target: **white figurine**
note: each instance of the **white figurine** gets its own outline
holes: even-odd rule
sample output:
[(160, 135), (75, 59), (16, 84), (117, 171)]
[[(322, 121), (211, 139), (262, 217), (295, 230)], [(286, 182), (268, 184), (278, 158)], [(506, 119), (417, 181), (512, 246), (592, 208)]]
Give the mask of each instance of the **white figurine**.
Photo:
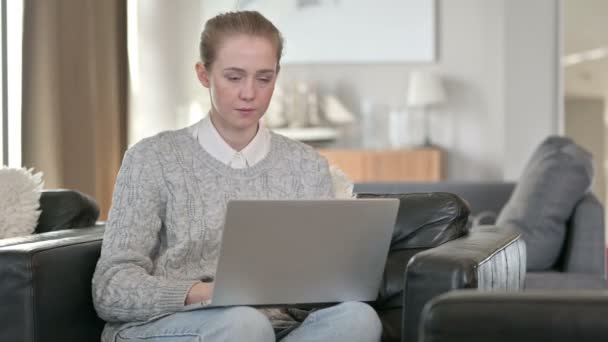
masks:
[(323, 106), (322, 108), (324, 112), (326, 118), (331, 124), (336, 125), (347, 124), (351, 123), (355, 121), (355, 117), (334, 95), (329, 95), (324, 98)]
[(284, 93), (281, 87), (277, 86), (276, 85), (272, 99), (263, 118), (265, 125), (270, 128), (274, 128), (283, 127), (287, 125), (287, 121), (285, 117), (285, 98)]
[(320, 126), (322, 123), (317, 92), (315, 87), (311, 86), (308, 91), (307, 98), (307, 120), (309, 126)]
[(303, 82), (297, 82), (296, 84), (289, 88), (289, 92), (287, 98), (287, 106), (286, 115), (288, 123), (287, 122), (288, 127), (293, 128), (305, 127), (308, 126), (308, 104), (307, 97), (309, 92), (309, 88), (307, 84)]

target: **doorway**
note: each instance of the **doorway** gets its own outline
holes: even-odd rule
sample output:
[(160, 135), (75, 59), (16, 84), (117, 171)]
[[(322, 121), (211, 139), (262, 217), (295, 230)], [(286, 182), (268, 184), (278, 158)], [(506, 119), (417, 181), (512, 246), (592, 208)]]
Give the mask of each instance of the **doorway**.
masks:
[(595, 177), (592, 189), (602, 204), (606, 205), (606, 162), (608, 156), (606, 123), (608, 120), (606, 107), (608, 103), (606, 99), (608, 95), (608, 20), (608, 1), (602, 0), (562, 0), (562, 58), (564, 99), (564, 133), (592, 153), (594, 158)]
[(564, 96), (563, 100), (564, 110), (563, 126), (565, 135), (571, 138), (591, 152), (594, 157), (595, 176), (592, 190), (606, 208), (607, 195), (608, 135), (608, 22), (608, 1), (602, 0), (561, 0), (562, 24), (562, 68)]

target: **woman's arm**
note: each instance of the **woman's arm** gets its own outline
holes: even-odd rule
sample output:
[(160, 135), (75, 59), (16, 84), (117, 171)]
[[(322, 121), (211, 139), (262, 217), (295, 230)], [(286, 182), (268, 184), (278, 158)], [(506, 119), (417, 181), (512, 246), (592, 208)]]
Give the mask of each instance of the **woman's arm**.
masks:
[(151, 140), (147, 139), (136, 145), (126, 153), (115, 186), (112, 205), (107, 224), (100, 258), (93, 279), (93, 300), (99, 316), (106, 321), (142, 321), (162, 313), (179, 311), (184, 306), (188, 291), (198, 282), (189, 280), (176, 280), (152, 276), (153, 261), (152, 257), (159, 244), (159, 233), (162, 224), (161, 219), (164, 208), (163, 190), (164, 185), (161, 175), (161, 165)]

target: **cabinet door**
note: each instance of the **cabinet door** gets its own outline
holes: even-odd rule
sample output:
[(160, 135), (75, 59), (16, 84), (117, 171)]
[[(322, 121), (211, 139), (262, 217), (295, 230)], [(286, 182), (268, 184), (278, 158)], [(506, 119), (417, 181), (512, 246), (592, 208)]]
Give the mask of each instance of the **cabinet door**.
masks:
[(353, 182), (378, 181), (438, 181), (442, 179), (442, 153), (439, 149), (429, 148), (425, 149), (391, 150), (319, 150), (320, 153), (327, 158), (330, 164), (335, 166), (344, 171)]
[(369, 177), (366, 175), (365, 152), (358, 150), (329, 150), (319, 150), (319, 153), (327, 159), (330, 165), (337, 167), (345, 173), (352, 182), (359, 182), (366, 181)]
[(435, 149), (414, 149), (410, 150), (398, 150), (378, 151), (368, 154), (366, 158), (366, 174), (369, 180), (378, 181), (437, 181), (442, 179), (441, 151)]

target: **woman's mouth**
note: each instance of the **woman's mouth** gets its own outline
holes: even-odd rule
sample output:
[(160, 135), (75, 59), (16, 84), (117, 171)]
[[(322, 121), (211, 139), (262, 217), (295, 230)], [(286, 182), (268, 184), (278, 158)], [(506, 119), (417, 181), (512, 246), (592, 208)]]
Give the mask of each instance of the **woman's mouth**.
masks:
[(240, 114), (245, 115), (250, 115), (254, 113), (255, 111), (255, 109), (253, 108), (237, 108), (237, 110)]

